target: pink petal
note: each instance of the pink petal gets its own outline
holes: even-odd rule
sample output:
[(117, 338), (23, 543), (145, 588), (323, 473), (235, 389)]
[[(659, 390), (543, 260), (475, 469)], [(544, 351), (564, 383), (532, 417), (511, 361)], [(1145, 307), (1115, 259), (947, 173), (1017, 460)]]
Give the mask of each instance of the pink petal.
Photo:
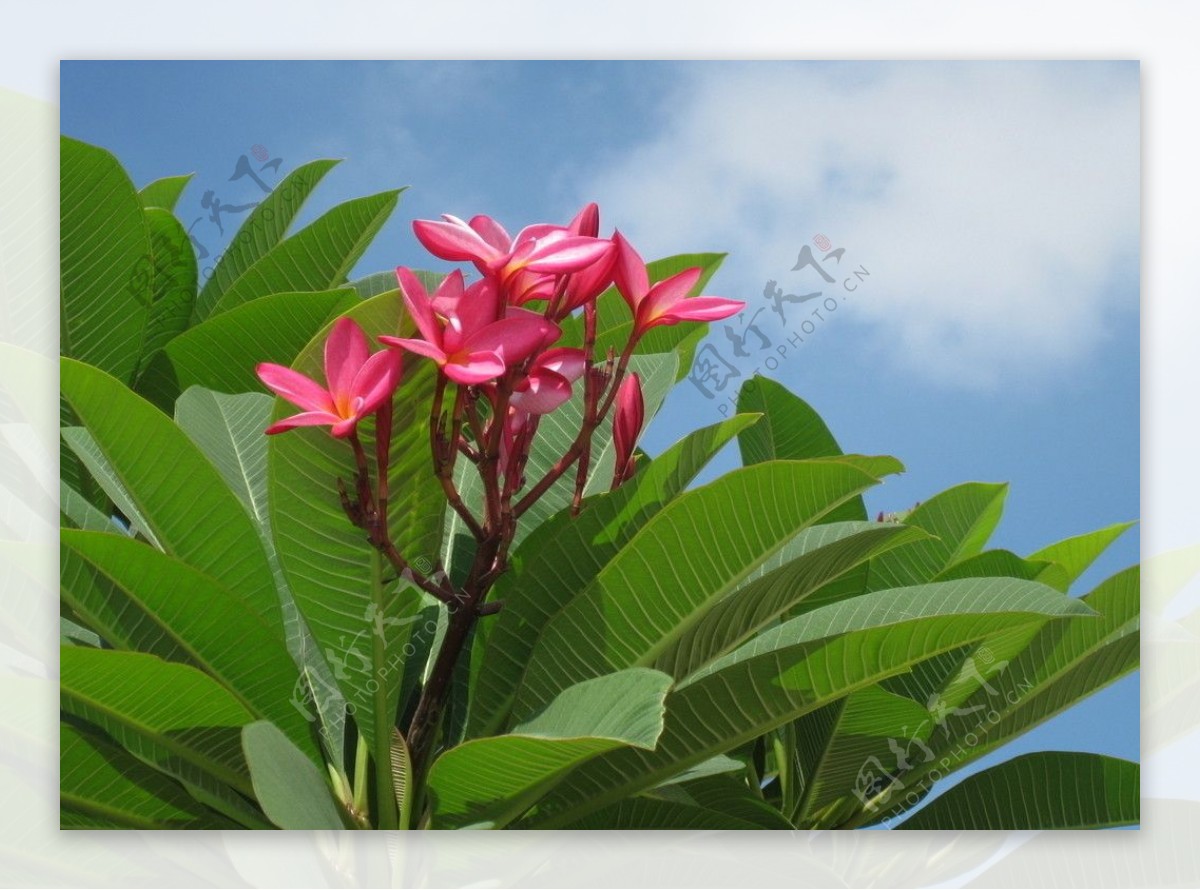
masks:
[(360, 416), (355, 416), (344, 420), (340, 420), (331, 426), (331, 433), (336, 438), (344, 438), (350, 435), (355, 430)]
[(564, 376), (549, 370), (541, 369), (529, 374), (511, 396), (510, 403), (521, 411), (533, 414), (548, 414), (570, 399), (572, 392), (571, 383)]
[(268, 435), (274, 435), (294, 428), (301, 427), (332, 425), (341, 422), (341, 418), (334, 413), (320, 411), (322, 412), (307, 412), (284, 418), (268, 427), (264, 432)]
[(604, 255), (597, 261), (571, 275), (567, 288), (567, 298), (563, 307), (564, 314), (574, 310), (596, 298), (607, 289), (612, 282), (617, 253), (615, 246), (610, 242), (601, 242), (608, 245)]
[(540, 240), (525, 260), (525, 268), (531, 271), (554, 273), (565, 273), (577, 271), (601, 259), (610, 248), (608, 242), (593, 238), (568, 235)]
[[(463, 337), (467, 337), (497, 320), (500, 313), (501, 302), (499, 290), (493, 281), (484, 279), (474, 284), (465, 291), (457, 303), (454, 314), (460, 322)], [(452, 351), (456, 348), (447, 343), (447, 349)]]
[(401, 338), (389, 336), (382, 336), (378, 338), (380, 342), (390, 347), (395, 347), (430, 358), (439, 364), (445, 363), (447, 357), (444, 351), (438, 347), (424, 340), (409, 338)]
[(355, 413), (361, 417), (372, 413), (385, 401), (390, 398), (399, 383), (401, 367), (401, 354), (398, 350), (386, 349), (371, 356), (363, 366), (352, 382), (351, 394), (353, 398), (363, 400)]
[(268, 363), (262, 363), (257, 366), (256, 371), (263, 383), (277, 395), (308, 411), (334, 412), (334, 403), (328, 391), (309, 377), (284, 366)]
[(599, 214), (598, 205), (593, 202), (584, 206), (568, 226), (569, 230), (574, 234), (596, 238), (599, 230)]
[(503, 374), (506, 369), (503, 359), (498, 352), (486, 350), (477, 350), (469, 352), (462, 352), (449, 358), (442, 368), (444, 375), (457, 383), (476, 384), (494, 380)]
[(460, 220), (450, 217), (450, 221), (417, 220), (413, 222), (414, 233), (423, 246), (431, 253), (440, 258), (453, 261), (473, 261), (483, 263), (493, 262), (504, 254), (491, 245), (477, 232)]
[(429, 302), (434, 312), (443, 316), (447, 316), (455, 310), (464, 293), (464, 279), (461, 270), (456, 269), (446, 276), (441, 282)]
[(566, 347), (560, 347), (548, 350), (540, 355), (535, 364), (535, 370), (548, 370), (560, 375), (570, 382), (577, 380), (582, 376), (586, 366), (586, 353), (581, 349)]
[(478, 215), (470, 219), (469, 226), (476, 232), (492, 247), (500, 253), (509, 253), (512, 248), (512, 239), (500, 223), (492, 218), (485, 215)]
[(561, 331), (557, 326), (540, 315), (515, 308), (509, 315), (477, 331), (464, 341), (461, 351), (470, 352), (480, 351), (494, 352), (503, 357), (505, 363), (513, 365), (525, 360), (534, 352), (559, 336)]
[(639, 307), (640, 312), (649, 320), (655, 320), (677, 303), (685, 299), (696, 285), (701, 275), (701, 268), (690, 268), (671, 276), (652, 287)]
[(616, 398), (616, 411), (613, 422), (613, 437), (618, 471), (623, 477), (628, 471), (628, 466), (644, 422), (644, 403), (639, 375), (633, 373), (626, 377), (622, 382)]
[(649, 290), (649, 280), (645, 264), (641, 257), (619, 232), (615, 232), (612, 241), (616, 246), (617, 254), (613, 272), (615, 285), (634, 311)]
[(341, 404), (350, 392), (353, 380), (366, 361), (369, 354), (369, 346), (365, 335), (357, 323), (348, 317), (342, 317), (336, 321), (326, 341), (324, 349), (324, 361), (325, 375), (329, 391), (335, 404)]
[(417, 277), (409, 270), (403, 267), (397, 267), (397, 275), (400, 282), (403, 299), (409, 314), (421, 335), (431, 343), (436, 345), (441, 343), (442, 332), (424, 288)]
[(708, 322), (721, 320), (735, 315), (746, 307), (746, 302), (716, 297), (701, 297), (684, 299), (659, 317), (658, 322), (669, 324), (681, 321), (697, 321)]

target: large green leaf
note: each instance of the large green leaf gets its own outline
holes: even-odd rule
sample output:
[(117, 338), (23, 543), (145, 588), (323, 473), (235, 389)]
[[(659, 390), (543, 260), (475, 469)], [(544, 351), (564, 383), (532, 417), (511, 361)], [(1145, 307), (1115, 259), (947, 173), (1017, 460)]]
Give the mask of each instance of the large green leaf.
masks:
[[(343, 511), (337, 488), (339, 477), (353, 489), (354, 461), (346, 441), (334, 439), (325, 428), (307, 428), (271, 437), (268, 448), (268, 488), (272, 526), (279, 560), (297, 604), (323, 653), (373, 750), (379, 750), (375, 725), (393, 724), (405, 662), (404, 650), (424, 603), (416, 588), (399, 581), (380, 588), (373, 565), (378, 557), (362, 530), (353, 526)], [(428, 419), (435, 379), (431, 363), (410, 361), (396, 396), (390, 467), (389, 527), (396, 547), (415, 568), (428, 572), (438, 559), (445, 499), (430, 466)], [(370, 332), (412, 330), (395, 291), (357, 304), (348, 314)], [(292, 367), (320, 379), (325, 330), (303, 349)], [(373, 423), (360, 424), (360, 436), (369, 455), (374, 451)], [(293, 407), (277, 400), (275, 417), (295, 412)]]
[(208, 316), (221, 297), (241, 275), (282, 241), (288, 228), (308, 197), (322, 179), (339, 161), (323, 159), (310, 162), (292, 171), (251, 213), (240, 227), (205, 283), (196, 302), (194, 321), (198, 321)]
[(262, 297), (198, 324), (172, 340), (150, 365), (141, 387), (146, 396), (168, 412), (181, 391), (195, 385), (226, 393), (261, 392), (263, 388), (254, 371), (259, 362), (290, 365), (302, 348), (332, 319), (358, 301), (351, 290), (342, 289), (304, 293), (280, 293)]
[(149, 208), (161, 208), (168, 211), (173, 212), (183, 191), (195, 175), (193, 173), (157, 179), (143, 187), (138, 193), (144, 207)]
[(264, 811), (274, 824), (283, 829), (300, 830), (342, 829), (344, 825), (323, 773), (272, 723), (261, 721), (244, 726), (241, 734), (243, 749), (252, 777), (254, 793)]
[(1067, 752), (1038, 752), (1021, 756), (971, 776), (938, 797), (897, 827), (903, 829), (986, 830), (1100, 829), (1139, 824), (1140, 814), (1140, 769), (1137, 763), (1098, 754)]
[(62, 595), (72, 609), (114, 646), (156, 654), (164, 658), (183, 659), (219, 680), (253, 715), (270, 718), (284, 729), (315, 761), (320, 759), (312, 728), (293, 700), (299, 673), (283, 643), (279, 629), (265, 624), (239, 594), (174, 558), (131, 539), (115, 535), (64, 529), (61, 533), (63, 570)]
[(795, 723), (798, 749), (804, 771), (804, 788), (795, 816), (797, 827), (824, 828), (836, 827), (862, 805), (862, 797), (870, 796), (875, 782), (894, 774), (913, 757), (920, 757), (923, 744), (933, 729), (929, 714), (922, 704), (875, 686), (860, 691), (803, 717)]
[(1131, 522), (1123, 522), (1067, 539), (1045, 547), (1030, 555), (1029, 560), (1045, 560), (1058, 564), (1066, 573), (1065, 586), (1059, 587), (1065, 591), (1111, 544), (1135, 523)]
[(739, 588), (716, 604), (696, 623), (659, 654), (653, 665), (677, 678), (683, 678), (718, 657), (734, 649), (801, 603), (831, 581), (859, 566), (879, 553), (924, 537), (920, 530), (896, 525), (839, 523), (808, 528), (789, 544), (791, 558), (780, 567)]
[[(519, 718), (536, 710), (567, 685), (623, 667), (650, 666), (765, 559), (830, 510), (878, 481), (874, 476), (841, 462), (818, 461), (775, 461), (740, 469), (679, 497), (648, 521), (587, 587), (546, 623), (530, 658), (513, 713)], [(729, 531), (714, 535), (715, 527)]]
[(976, 760), (1135, 669), (1139, 662), (1139, 570), (1134, 566), (1108, 579), (1079, 601), (1097, 611), (1100, 617), (1050, 623), (1038, 629), (1022, 652), (1008, 662), (994, 665), (1002, 669), (970, 696), (945, 712), (931, 714), (938, 728), (929, 741), (930, 753), (885, 788), (857, 821), (866, 822), (886, 815), (928, 790), (938, 777)]
[(194, 387), (184, 392), (176, 404), (176, 421), (213, 464), (254, 521), (274, 577), (279, 597), (287, 648), (301, 670), (321, 723), (324, 745), (332, 761), (342, 767), (345, 761), (344, 743), (345, 703), (329, 667), (298, 610), (279, 564), (270, 530), (267, 477), (267, 437), (262, 433), (270, 421), (274, 399), (263, 394), (228, 395)]
[(153, 655), (65, 646), (60, 653), (62, 711), (96, 725), (145, 762), (194, 789), (193, 794), (233, 818), (260, 825), (261, 821), (230, 788), (252, 797), (252, 789), (239, 744), (240, 728), (254, 719), (250, 712), (231, 694), (210, 677), (190, 666), (162, 661)]
[(912, 663), (1020, 624), (1089, 613), (1087, 606), (1040, 584), (1012, 579), (972, 579), (871, 593), (809, 612), (766, 632), (691, 677), (668, 695), (666, 727), (654, 752), (616, 751), (583, 765), (547, 796), (527, 827), (547, 828), (566, 824), (718, 754), (730, 750), (808, 712), (910, 667)]
[(196, 293), (198, 277), (195, 254), (186, 231), (177, 219), (166, 209), (151, 208), (145, 211), (152, 252), (152, 276), (151, 305), (137, 372), (139, 378), (144, 374), (153, 356), (175, 337), (187, 329)]
[[(841, 456), (843, 451), (821, 417), (809, 404), (776, 381), (756, 375), (739, 390), (737, 405), (738, 412), (757, 412), (763, 414), (764, 420), (738, 437), (744, 466), (778, 459), (795, 460)], [(861, 497), (856, 497), (828, 515), (825, 522), (867, 520), (867, 513)]]
[(331, 209), (303, 230), (281, 242), (256, 261), (233, 282), (211, 309), (211, 314), (219, 314), (261, 297), (282, 292), (328, 290), (345, 284), (347, 275), (396, 207), (401, 190), (395, 190), (352, 200)]
[(142, 204), (130, 179), (112, 153), (65, 136), (61, 137), (60, 234), (61, 315), (61, 353), (95, 366), (126, 382), (131, 379), (141, 353), (152, 299), (153, 253)]
[[(86, 471), (90, 479), (99, 487), (128, 523), (128, 530), (131, 535), (140, 535), (158, 549), (163, 549), (149, 523), (142, 514), (139, 506), (120, 479), (117, 472), (87, 429), (82, 427), (65, 427), (60, 430), (61, 438), (72, 454)], [(118, 527), (114, 521), (108, 528), (100, 528), (95, 530), (113, 531)]]
[(786, 817), (763, 798), (761, 788), (752, 788), (749, 778), (726, 775), (707, 776), (682, 783), (674, 783), (659, 787), (646, 795), (699, 807), (750, 823), (760, 828), (775, 830), (789, 830), (794, 827)]
[(141, 762), (124, 750), (100, 737), (63, 723), (60, 728), (60, 790), (61, 800), (60, 823), (62, 828), (93, 829), (211, 829), (236, 827), (199, 803), (174, 781)]
[(166, 552), (197, 568), (237, 594), (270, 628), (283, 627), (274, 580), (253, 522), (211, 464), (171, 420), (112, 377), (96, 369), (65, 358), (60, 365), (62, 394), (83, 422), (146, 523), (146, 528)]
[(438, 758), (430, 772), (429, 783), (433, 796), (433, 827), (457, 827), (487, 823), (489, 827), (502, 827), (522, 814), (573, 767), (597, 755), (626, 745), (651, 750), (663, 729), (663, 701), (672, 681), (668, 675), (637, 667), (590, 680), (564, 690), (543, 711), (505, 735), (474, 740), (450, 749)]
[(743, 415), (694, 431), (661, 454), (615, 492), (587, 498), (579, 517), (564, 511), (536, 528), (514, 552), (510, 570), (499, 579), (492, 598), (505, 602), (504, 608), (493, 618), (477, 677), (468, 723), (468, 737), (497, 731), (511, 706), (528, 657), (543, 625), (596, 575), (647, 521), (684, 490), (700, 470), (742, 429), (756, 420), (755, 416)]

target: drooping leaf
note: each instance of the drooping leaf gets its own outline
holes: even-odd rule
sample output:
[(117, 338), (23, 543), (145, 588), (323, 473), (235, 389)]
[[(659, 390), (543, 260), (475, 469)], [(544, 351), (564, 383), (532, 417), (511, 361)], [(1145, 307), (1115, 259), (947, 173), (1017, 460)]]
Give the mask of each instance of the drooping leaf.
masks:
[(766, 632), (696, 674), (668, 695), (665, 729), (654, 752), (616, 751), (583, 765), (550, 793), (526, 827), (549, 828), (569, 823), (722, 752), (726, 752), (808, 712), (908, 668), (912, 663), (1020, 624), (1089, 613), (1088, 607), (1043, 585), (1011, 579), (971, 579), (934, 585), (876, 592), (811, 611)]
[(1140, 814), (1140, 766), (1136, 763), (1104, 755), (1070, 752), (1038, 752), (1021, 756), (966, 778), (896, 827), (901, 829), (990, 830), (1100, 829), (1139, 824)]
[(149, 767), (119, 747), (96, 735), (85, 733), (67, 723), (60, 726), (60, 824), (62, 828), (89, 829), (212, 829), (236, 827), (199, 803), (173, 780)]
[(142, 204), (129, 177), (111, 152), (64, 136), (61, 140), (60, 231), (61, 319), (61, 353), (97, 367), (126, 383), (131, 379), (141, 353), (152, 299), (153, 253)]
[(258, 260), (282, 241), (288, 228), (308, 197), (322, 179), (339, 161), (323, 159), (310, 162), (292, 171), (247, 217), (220, 258), (202, 289), (196, 302), (194, 322), (206, 318), (229, 287)]
[(395, 208), (402, 190), (394, 190), (345, 202), (327, 212), (303, 230), (279, 243), (259, 258), (222, 293), (209, 314), (216, 315), (261, 297), (284, 292), (329, 290), (345, 285), (346, 277)]
[(744, 427), (756, 421), (753, 415), (740, 415), (693, 432), (662, 453), (633, 478), (615, 492), (586, 499), (579, 517), (564, 511), (536, 528), (514, 552), (511, 569), (498, 582), (492, 598), (506, 602), (503, 610), (493, 618), (477, 677), (468, 724), (468, 737), (496, 732), (511, 706), (523, 668), (544, 623), (576, 594), (584, 588), (648, 520), (679, 494), (723, 446)]
[(251, 795), (250, 781), (239, 745), (240, 728), (253, 720), (251, 713), (219, 683), (192, 667), (163, 661), (153, 655), (67, 646), (60, 653), (62, 711), (97, 726), (146, 763), (195, 789), (193, 794), (232, 818), (258, 825), (262, 822), (233, 791)]
[(274, 725), (264, 720), (244, 726), (241, 734), (243, 749), (250, 771), (256, 798), (271, 821), (280, 828), (292, 830), (342, 829), (344, 825), (325, 778), (317, 767)]
[(231, 590), (236, 590), (245, 603), (271, 628), (283, 627), (273, 576), (252, 521), (211, 464), (171, 420), (106, 373), (71, 360), (62, 359), (61, 392), (82, 421), (139, 512), (146, 530), (165, 551), (196, 568)]
[(270, 528), (267, 476), (267, 438), (262, 431), (269, 425), (274, 399), (263, 394), (228, 395), (194, 387), (185, 391), (176, 404), (176, 422), (213, 464), (254, 521), (274, 577), (279, 599), (287, 648), (302, 672), (321, 723), (324, 746), (334, 764), (345, 763), (344, 732), (346, 706), (330, 669), (298, 609), (278, 561)]
[(501, 827), (521, 815), (573, 767), (601, 753), (625, 746), (652, 749), (663, 728), (663, 700), (672, 681), (666, 674), (637, 667), (589, 680), (562, 691), (542, 712), (504, 735), (473, 740), (452, 748), (440, 756), (430, 772), (429, 783), (434, 799), (434, 827), (457, 827), (488, 822), (490, 827)]
[(778, 830), (789, 830), (794, 827), (783, 814), (764, 800), (760, 791), (752, 790), (746, 778), (723, 774), (694, 779), (687, 782), (661, 786), (652, 793), (654, 797), (692, 805), (744, 821), (761, 829)]

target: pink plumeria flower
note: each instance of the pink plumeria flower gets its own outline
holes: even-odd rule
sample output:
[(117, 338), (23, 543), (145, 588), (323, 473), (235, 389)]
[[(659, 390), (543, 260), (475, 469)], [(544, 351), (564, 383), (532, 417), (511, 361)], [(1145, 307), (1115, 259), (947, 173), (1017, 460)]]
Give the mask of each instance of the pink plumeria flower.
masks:
[(687, 269), (651, 286), (645, 262), (624, 237), (618, 231), (613, 238), (617, 254), (613, 272), (616, 286), (634, 313), (634, 339), (638, 338), (651, 328), (662, 325), (673, 325), (682, 321), (717, 321), (733, 316), (745, 308), (745, 302), (710, 296), (688, 297), (689, 293), (696, 285), (702, 273), (700, 268)]
[(600, 258), (608, 248), (602, 240), (572, 233), (568, 227), (540, 224), (525, 227), (514, 239), (495, 219), (479, 214), (467, 222), (447, 214), (441, 221), (417, 220), (413, 223), (414, 232), (426, 249), (439, 258), (454, 261), (472, 261), (484, 274), (495, 278), (512, 302), (536, 299), (531, 293), (545, 291), (545, 282), (540, 278), (531, 278), (527, 273), (567, 274), (586, 267)]
[(553, 411), (571, 398), (572, 385), (584, 372), (586, 365), (586, 356), (583, 350), (565, 347), (544, 351), (534, 362), (524, 377), (516, 384), (510, 397), (510, 406), (524, 413), (543, 415)]
[[(617, 258), (616, 245), (610, 240), (601, 241), (606, 247), (604, 253), (594, 262), (572, 274), (567, 283), (564, 301), (556, 317), (561, 318), (599, 297), (612, 283), (614, 266)], [(581, 210), (567, 227), (572, 233), (596, 238), (599, 228), (599, 211), (596, 203), (590, 203)]]
[(616, 407), (613, 422), (613, 435), (616, 458), (614, 473), (614, 487), (632, 476), (635, 468), (634, 449), (644, 423), (644, 403), (640, 379), (636, 373), (632, 373), (622, 381), (616, 397)]
[(270, 363), (259, 364), (255, 370), (263, 383), (277, 395), (303, 409), (303, 413), (284, 418), (267, 428), (266, 433), (272, 435), (297, 427), (330, 425), (333, 437), (343, 438), (352, 434), (361, 419), (375, 412), (393, 393), (400, 379), (401, 358), (399, 353), (386, 349), (370, 356), (367, 338), (358, 324), (344, 316), (335, 323), (325, 343), (324, 356), (325, 386), (290, 368)]
[(398, 347), (434, 360), (449, 379), (461, 384), (477, 384), (493, 380), (505, 373), (508, 367), (518, 364), (559, 336), (560, 328), (540, 315), (520, 309), (510, 309), (504, 317), (499, 316), (501, 307), (495, 283), (486, 279), (464, 288), (462, 274), (456, 271), (446, 278), (431, 298), (412, 270), (400, 266), (397, 274), (405, 304), (422, 338), (379, 337), (380, 342), (389, 346)]

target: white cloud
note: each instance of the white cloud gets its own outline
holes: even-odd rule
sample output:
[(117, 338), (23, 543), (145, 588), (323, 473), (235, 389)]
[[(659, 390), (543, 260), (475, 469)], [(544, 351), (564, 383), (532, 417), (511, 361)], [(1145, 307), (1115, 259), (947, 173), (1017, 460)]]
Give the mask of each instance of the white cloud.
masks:
[(683, 66), (677, 90), (663, 103), (658, 130), (595, 175), (585, 188), (650, 256), (694, 248), (730, 250), (730, 263), (719, 279), (724, 295), (758, 300), (766, 278), (801, 287), (800, 273), (789, 272), (800, 247), (819, 231), (847, 250), (844, 259), (871, 269), (871, 288), (846, 314), (868, 325), (873, 348), (886, 351), (901, 365), (947, 383), (985, 386), (1029, 372), (1060, 370), (1096, 353), (1111, 325), (1135, 323), (1139, 201), (1139, 115), (1136, 67), (1085, 63), (793, 64)]

